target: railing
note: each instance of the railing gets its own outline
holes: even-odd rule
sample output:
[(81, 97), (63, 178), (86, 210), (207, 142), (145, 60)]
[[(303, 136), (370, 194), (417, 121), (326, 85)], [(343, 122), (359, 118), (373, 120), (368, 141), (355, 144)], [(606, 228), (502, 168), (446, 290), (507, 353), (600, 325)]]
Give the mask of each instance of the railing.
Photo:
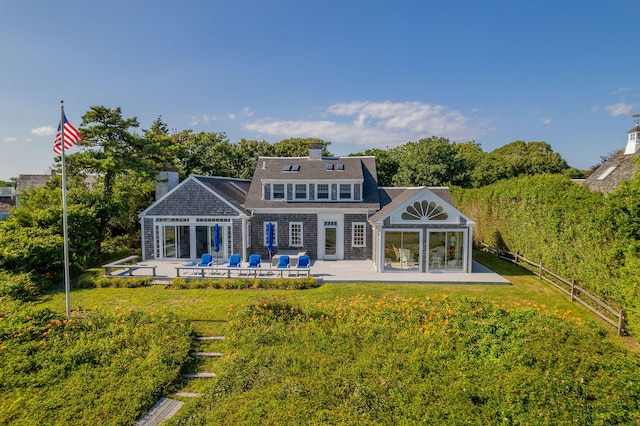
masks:
[[(571, 301), (575, 301), (579, 303), (616, 329), (619, 336), (626, 335), (626, 313), (624, 309), (616, 309), (601, 300), (587, 290), (576, 284), (574, 280), (568, 280), (545, 268), (542, 262), (538, 263), (532, 261), (522, 256), (518, 253), (513, 253), (494, 247), (490, 246), (484, 242), (480, 242), (481, 248), (491, 253), (500, 258), (524, 267), (533, 272), (537, 272), (538, 278), (551, 284), (570, 297)], [(533, 271), (530, 267), (534, 267)]]

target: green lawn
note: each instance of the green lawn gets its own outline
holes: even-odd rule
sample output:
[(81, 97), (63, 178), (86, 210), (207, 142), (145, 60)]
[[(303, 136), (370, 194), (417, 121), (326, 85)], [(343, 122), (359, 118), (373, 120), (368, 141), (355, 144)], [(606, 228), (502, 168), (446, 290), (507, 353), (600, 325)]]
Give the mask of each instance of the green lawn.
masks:
[[(162, 387), (162, 394), (171, 396), (174, 391), (202, 392), (203, 397), (187, 401), (172, 424), (417, 424), (497, 424), (628, 424), (640, 421), (637, 402), (640, 397), (639, 358), (613, 332), (596, 321), (593, 315), (535, 276), (515, 266), (478, 251), (474, 257), (511, 281), (512, 285), (377, 284), (326, 284), (310, 290), (171, 290), (162, 285), (132, 289), (122, 288), (78, 289), (70, 293), (73, 308), (117, 317), (126, 311), (154, 318), (174, 318), (201, 335), (225, 335), (225, 341), (192, 342), (192, 350), (224, 352), (221, 358), (187, 361), (181, 371), (216, 372), (217, 379), (178, 380)], [(64, 294), (60, 292), (48, 295), (35, 307), (64, 313)], [(135, 380), (124, 383), (123, 395), (136, 392)], [(179, 359), (187, 359), (184, 346), (175, 347)], [(164, 360), (171, 350), (155, 355)], [(79, 409), (80, 399), (68, 402)], [(176, 337), (185, 330), (175, 326)], [(148, 365), (149, 360), (142, 358), (139, 365)], [(151, 399), (140, 399), (143, 405)]]

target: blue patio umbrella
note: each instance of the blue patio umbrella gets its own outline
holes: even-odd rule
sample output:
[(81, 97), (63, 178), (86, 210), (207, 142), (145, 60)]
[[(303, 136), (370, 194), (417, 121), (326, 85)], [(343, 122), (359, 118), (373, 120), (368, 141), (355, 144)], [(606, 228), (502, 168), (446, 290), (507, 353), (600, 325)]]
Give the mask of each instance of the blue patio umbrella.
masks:
[(274, 246), (274, 227), (273, 225), (270, 221), (267, 225), (267, 248), (270, 253), (270, 255), (273, 250)]
[(218, 263), (218, 253), (220, 249), (220, 229), (218, 224), (214, 224), (213, 241), (213, 250), (216, 254), (216, 266)]

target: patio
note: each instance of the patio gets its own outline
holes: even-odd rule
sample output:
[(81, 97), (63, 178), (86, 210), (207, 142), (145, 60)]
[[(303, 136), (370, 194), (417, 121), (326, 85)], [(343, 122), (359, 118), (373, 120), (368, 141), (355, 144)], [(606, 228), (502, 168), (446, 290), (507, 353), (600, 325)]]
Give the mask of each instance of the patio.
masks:
[[(312, 262), (311, 271), (312, 276), (324, 282), (342, 282), (346, 283), (363, 282), (398, 283), (447, 283), (470, 284), (493, 284), (510, 285), (509, 281), (476, 262), (473, 262), (472, 273), (440, 272), (390, 272), (380, 273), (376, 272), (373, 264), (370, 260), (358, 261), (341, 260), (337, 261), (328, 261), (318, 260)], [(169, 281), (176, 277), (176, 267), (184, 266), (187, 261), (144, 261), (135, 265), (144, 267), (139, 269), (133, 268), (131, 272), (132, 276), (151, 276), (151, 268), (155, 266), (156, 275), (154, 279), (160, 281)], [(258, 277), (279, 277), (281, 272), (266, 261), (258, 271)], [(215, 273), (215, 264), (213, 270), (207, 271), (206, 278), (227, 278), (227, 272), (226, 263), (219, 262), (219, 272)], [(186, 278), (193, 279), (202, 278), (200, 272), (196, 271), (191, 275), (180, 274)], [(113, 276), (129, 276), (129, 270), (120, 271), (114, 270)], [(295, 276), (296, 268), (291, 268), (291, 273)], [(288, 270), (284, 270), (284, 277), (288, 276)], [(232, 277), (238, 275), (234, 273)]]

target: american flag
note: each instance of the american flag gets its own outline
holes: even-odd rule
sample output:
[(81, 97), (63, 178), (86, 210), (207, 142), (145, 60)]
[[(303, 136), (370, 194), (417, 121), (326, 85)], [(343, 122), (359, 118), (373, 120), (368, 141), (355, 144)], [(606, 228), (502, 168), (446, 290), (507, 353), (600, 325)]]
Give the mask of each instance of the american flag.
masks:
[[(65, 151), (75, 144), (79, 141), (83, 139), (81, 135), (78, 131), (72, 124), (68, 122), (65, 115), (63, 115), (64, 127), (64, 145)], [(55, 141), (54, 143), (53, 150), (56, 154), (61, 155), (62, 151), (62, 134), (60, 124), (58, 128)]]

